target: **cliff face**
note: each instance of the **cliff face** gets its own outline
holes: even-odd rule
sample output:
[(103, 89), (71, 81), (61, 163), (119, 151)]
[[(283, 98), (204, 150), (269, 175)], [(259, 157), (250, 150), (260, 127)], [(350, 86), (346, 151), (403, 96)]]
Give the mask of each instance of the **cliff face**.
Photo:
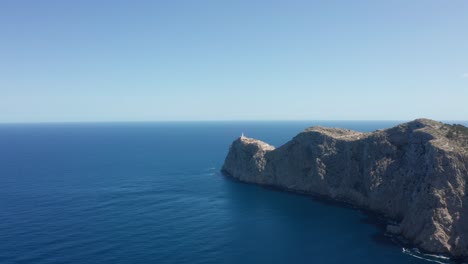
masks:
[(456, 257), (468, 257), (468, 193), (466, 186), (468, 175), (468, 136), (464, 127), (452, 126), (426, 119), (419, 119), (386, 130), (364, 133), (343, 129), (316, 127), (308, 128), (283, 146), (276, 148), (261, 141), (244, 137), (235, 140), (231, 146), (222, 169), (223, 173), (241, 181), (278, 187), (294, 191), (326, 196), (338, 200), (349, 202), (358, 206), (370, 209), (398, 221), (398, 225), (387, 226), (387, 231), (404, 236), (419, 247), (429, 252), (450, 254)]

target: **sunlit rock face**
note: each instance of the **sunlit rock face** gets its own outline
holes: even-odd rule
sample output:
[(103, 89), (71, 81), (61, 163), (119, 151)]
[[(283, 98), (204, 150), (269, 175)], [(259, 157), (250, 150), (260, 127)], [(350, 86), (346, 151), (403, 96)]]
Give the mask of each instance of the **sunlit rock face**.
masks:
[(420, 248), (429, 252), (449, 254), (456, 257), (468, 257), (468, 200), (466, 185), (468, 174), (468, 128), (461, 126), (453, 126), (427, 119), (418, 119), (389, 129), (367, 133), (363, 133), (345, 129), (316, 127), (308, 128), (278, 149), (262, 141), (242, 136), (234, 141), (231, 146), (222, 169), (223, 173), (241, 181), (277, 187), (293, 191), (324, 196), (349, 203), (378, 212), (399, 223), (386, 228), (389, 232), (403, 236)]

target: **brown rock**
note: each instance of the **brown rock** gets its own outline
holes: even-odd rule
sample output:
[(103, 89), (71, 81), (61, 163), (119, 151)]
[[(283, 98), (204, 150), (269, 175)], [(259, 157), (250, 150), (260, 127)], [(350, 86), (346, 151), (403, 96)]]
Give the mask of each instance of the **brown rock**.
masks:
[(468, 256), (468, 199), (466, 186), (468, 172), (468, 130), (462, 126), (453, 126), (427, 119), (418, 119), (386, 130), (364, 133), (343, 129), (316, 127), (308, 128), (284, 145), (276, 149), (272, 146), (258, 140), (242, 137), (234, 141), (227, 156), (222, 170), (225, 174), (242, 181), (277, 187), (317, 195), (322, 195), (373, 210), (399, 222), (399, 226), (389, 227), (391, 232), (400, 234), (425, 251), (437, 253), (446, 253), (458, 257)]

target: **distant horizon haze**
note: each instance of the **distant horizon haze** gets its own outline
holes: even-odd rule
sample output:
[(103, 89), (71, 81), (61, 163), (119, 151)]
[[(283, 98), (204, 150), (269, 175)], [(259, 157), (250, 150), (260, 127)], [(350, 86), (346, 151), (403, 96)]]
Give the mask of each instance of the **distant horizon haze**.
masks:
[[(312, 119), (303, 119), (277, 120), (273, 119), (253, 120), (202, 120), (120, 120), (114, 121), (110, 120), (92, 121), (54, 121), (24, 122), (20, 121), (12, 122), (0, 122), (0, 125), (32, 125), (36, 124), (38, 125), (45, 124), (43, 125), (52, 124), (50, 125), (69, 124), (71, 125), (76, 124), (130, 124), (159, 123), (163, 124), (164, 123), (182, 124), (191, 123), (195, 124), (198, 123), (303, 123), (310, 122), (312, 125), (317, 124), (326, 126), (328, 123), (333, 124), (337, 122), (348, 123), (383, 123), (387, 124), (391, 123), (398, 124), (409, 122), (420, 118), (413, 118), (415, 119), (401, 120), (393, 120), (389, 119), (373, 120), (369, 119), (355, 120)], [(460, 124), (468, 126), (468, 119), (464, 120), (440, 120), (429, 118), (430, 119), (441, 122), (451, 124)]]

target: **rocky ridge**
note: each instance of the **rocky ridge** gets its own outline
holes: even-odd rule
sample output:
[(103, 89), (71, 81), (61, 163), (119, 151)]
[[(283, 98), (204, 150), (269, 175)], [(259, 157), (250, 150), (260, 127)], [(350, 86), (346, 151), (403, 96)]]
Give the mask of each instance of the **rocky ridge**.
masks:
[(419, 119), (388, 129), (365, 133), (339, 128), (312, 127), (306, 129), (284, 145), (276, 148), (262, 141), (242, 136), (234, 141), (231, 146), (222, 169), (223, 173), (241, 181), (276, 187), (293, 191), (323, 196), (336, 200), (343, 201), (381, 214), (397, 222), (387, 227), (387, 231), (404, 237), (420, 248), (428, 252), (446, 254), (459, 258), (468, 257), (468, 191), (466, 185), (468, 177), (468, 129), (460, 125), (450, 125), (427, 119)]

